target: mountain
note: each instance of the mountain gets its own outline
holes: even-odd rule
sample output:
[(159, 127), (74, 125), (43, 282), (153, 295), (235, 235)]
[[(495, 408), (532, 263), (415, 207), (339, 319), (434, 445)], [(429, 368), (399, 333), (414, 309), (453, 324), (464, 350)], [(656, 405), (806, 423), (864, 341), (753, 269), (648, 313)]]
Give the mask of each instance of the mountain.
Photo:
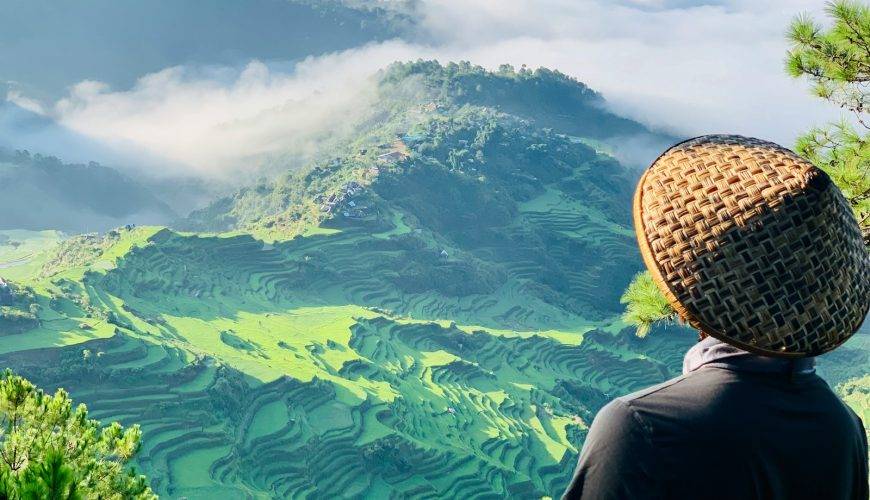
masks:
[(0, 229), (19, 229), (38, 230), (51, 229), (73, 232), (101, 231), (132, 222), (166, 223), (176, 217), (172, 210), (141, 185), (113, 169), (96, 164), (65, 164), (55, 157), (32, 155), (26, 151), (13, 152), (0, 150), (0, 186), (3, 186), (2, 207), (0, 211)]
[[(639, 172), (624, 169), (612, 156), (626, 153), (618, 148), (625, 141), (649, 144), (652, 149), (647, 155), (651, 161), (659, 149), (677, 139), (647, 130), (641, 125), (608, 112), (602, 97), (578, 81), (556, 71), (515, 69), (505, 64), (496, 74), (465, 62), (443, 66), (433, 60), (393, 65), (380, 75), (376, 107), (359, 121), (355, 138), (332, 147), (320, 162), (301, 172), (292, 172), (273, 182), (265, 182), (242, 190), (192, 214), (181, 227), (194, 230), (218, 230), (243, 229), (258, 232), (274, 226), (279, 234), (290, 235), (335, 214), (307, 210), (306, 205), (322, 205), (314, 199), (319, 195), (336, 193), (341, 182), (354, 178), (367, 184), (367, 170), (389, 172), (396, 160), (410, 157), (414, 165), (437, 162), (450, 177), (443, 180), (463, 182), (487, 174), (491, 182), (479, 182), (480, 189), (490, 191), (524, 189), (527, 193), (511, 193), (521, 203), (533, 193), (539, 194), (542, 183), (535, 174), (554, 175), (558, 162), (583, 160), (570, 155), (591, 155), (611, 163), (603, 167), (617, 184), (604, 188), (594, 170), (589, 184), (606, 190), (595, 194), (599, 209), (618, 208), (610, 214), (628, 222), (624, 201), (632, 196), (630, 184)], [(400, 177), (378, 174), (373, 176), (388, 182)], [(377, 182), (375, 191), (387, 183)]]
[[(379, 75), (378, 107), (354, 125), (357, 134), (306, 168), (243, 189), (192, 214), (177, 227), (133, 227), (63, 240), (45, 238), (44, 251), (21, 264), (0, 264), (8, 322), (35, 321), (24, 332), (4, 330), (0, 361), (48, 389), (64, 386), (100, 420), (142, 424), (143, 446), (137, 460), (159, 493), (173, 498), (330, 497), (556, 497), (564, 490), (592, 417), (609, 399), (679, 374), (682, 354), (694, 338), (676, 325), (639, 339), (619, 321), (619, 293), (641, 265), (630, 226), (630, 199), (636, 172), (620, 164), (609, 151), (618, 137), (663, 138), (604, 110), (600, 97), (582, 84), (556, 72), (503, 69), (494, 73), (466, 64), (419, 62), (394, 65)], [(862, 349), (841, 352), (834, 381), (851, 378), (862, 361)]]

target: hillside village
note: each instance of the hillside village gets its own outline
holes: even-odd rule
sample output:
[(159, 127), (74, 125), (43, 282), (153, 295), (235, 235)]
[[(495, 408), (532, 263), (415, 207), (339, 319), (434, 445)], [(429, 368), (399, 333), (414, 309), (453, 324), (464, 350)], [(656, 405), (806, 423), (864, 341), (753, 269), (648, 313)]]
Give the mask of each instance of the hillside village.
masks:
[[(340, 187), (337, 191), (329, 194), (319, 193), (313, 199), (314, 203), (318, 204), (320, 212), (327, 216), (338, 215), (351, 219), (362, 219), (373, 214), (373, 207), (367, 206), (360, 196), (365, 188), (358, 181), (350, 181)], [(378, 144), (376, 148), (377, 153), (374, 164), (363, 170), (363, 175), (368, 183), (372, 182), (381, 174), (381, 169), (394, 167), (411, 157), (411, 152), (401, 135), (398, 135), (394, 142)], [(361, 148), (356, 156), (360, 161), (367, 162), (369, 150), (365, 148)], [(341, 163), (341, 159), (335, 159), (333, 165), (338, 167)]]
[(358, 182), (351, 181), (340, 188), (338, 192), (326, 196), (322, 194), (315, 196), (314, 203), (321, 203), (319, 207), (324, 214), (340, 213), (347, 217), (361, 218), (367, 216), (366, 207), (358, 206), (353, 197), (362, 192), (363, 188)]

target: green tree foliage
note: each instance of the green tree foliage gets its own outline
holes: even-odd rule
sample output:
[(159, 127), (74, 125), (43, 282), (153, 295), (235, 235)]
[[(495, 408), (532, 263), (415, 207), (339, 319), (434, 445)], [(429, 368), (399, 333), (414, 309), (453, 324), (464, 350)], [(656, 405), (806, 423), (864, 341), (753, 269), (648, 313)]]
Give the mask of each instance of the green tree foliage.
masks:
[(833, 23), (827, 29), (807, 16), (798, 17), (791, 25), (788, 36), (792, 46), (787, 58), (787, 71), (792, 77), (809, 79), (815, 94), (849, 113), (840, 123), (814, 128), (797, 140), (796, 151), (830, 174), (849, 201), (862, 228), (865, 241), (870, 246), (870, 144), (867, 139), (870, 128), (870, 91), (870, 5), (853, 1), (841, 0), (828, 4), (827, 11)]
[(0, 499), (71, 499), (90, 498), (113, 499), (145, 499), (156, 498), (148, 486), (145, 478), (125, 466), (138, 449), (141, 432), (137, 425), (126, 429), (116, 422), (103, 428), (98, 421), (89, 419), (86, 407), (82, 404), (75, 408), (66, 392), (60, 389), (53, 395), (46, 394), (25, 379), (7, 370), (0, 378)]
[(20, 333), (36, 327), (40, 324), (38, 316), (40, 307), (32, 289), (0, 279), (0, 337)]
[(622, 317), (625, 322), (636, 327), (636, 334), (640, 337), (646, 336), (652, 325), (658, 322), (674, 321), (676, 317), (675, 312), (656, 284), (648, 270), (636, 275), (622, 296), (620, 302), (626, 305), (626, 309)]
[[(792, 45), (787, 58), (787, 72), (795, 78), (808, 78), (812, 83), (815, 94), (848, 112), (848, 116), (838, 123), (812, 129), (797, 140), (794, 150), (828, 173), (847, 198), (861, 227), (865, 243), (870, 247), (870, 144), (867, 139), (870, 128), (870, 40), (870, 6), (855, 1), (841, 0), (828, 4), (827, 11), (834, 23), (826, 29), (809, 17), (801, 16), (794, 20), (787, 35)], [(674, 313), (648, 273), (639, 273), (631, 283), (621, 299), (626, 308), (622, 320), (634, 326), (639, 336), (644, 336), (654, 323), (674, 320)]]

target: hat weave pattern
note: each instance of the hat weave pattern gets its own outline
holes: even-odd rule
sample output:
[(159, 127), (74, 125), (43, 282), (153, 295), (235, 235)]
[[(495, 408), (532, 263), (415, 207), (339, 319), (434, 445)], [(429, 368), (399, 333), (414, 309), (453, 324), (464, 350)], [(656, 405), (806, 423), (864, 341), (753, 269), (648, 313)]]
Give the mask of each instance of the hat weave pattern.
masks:
[(859, 328), (870, 306), (870, 258), (849, 205), (825, 173), (792, 152), (773, 143), (739, 136), (717, 135), (700, 137), (678, 144), (659, 157), (642, 177), (634, 199), (634, 219), (641, 252), (653, 277), (681, 318), (693, 327), (740, 348), (771, 356), (815, 356), (839, 346)]

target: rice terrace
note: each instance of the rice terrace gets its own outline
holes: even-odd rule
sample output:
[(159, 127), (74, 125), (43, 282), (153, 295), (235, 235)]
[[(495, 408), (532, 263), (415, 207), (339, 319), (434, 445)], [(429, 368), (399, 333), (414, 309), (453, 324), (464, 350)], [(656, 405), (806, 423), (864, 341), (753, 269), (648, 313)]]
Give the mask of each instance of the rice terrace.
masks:
[[(141, 447), (132, 460), (155, 493), (166, 498), (559, 498), (568, 484), (593, 417), (612, 399), (681, 374), (684, 352), (696, 342), (688, 328), (675, 323), (657, 327), (643, 338), (623, 318), (622, 292), (643, 268), (632, 224), (632, 193), (640, 172), (626, 145), (644, 152), (678, 141), (678, 136), (615, 114), (599, 93), (561, 71), (502, 65), (499, 69), (422, 59), (389, 64), (376, 72), (339, 124), (285, 147), (233, 161), (262, 161), (262, 173), (217, 188), (200, 181), (114, 177), (95, 164), (68, 165), (48, 155), (0, 148), (0, 180), (17, 193), (11, 203), (28, 216), (27, 224), (0, 224), (0, 363), (50, 393), (62, 387), (98, 421), (142, 426)], [(866, 325), (846, 346), (819, 359), (818, 371), (866, 420), (869, 337)], [(376, 43), (370, 32), (408, 20), (384, 7), (358, 9), (353, 2), (335, 2), (335, 44)], [(88, 186), (99, 178), (116, 197), (102, 205), (93, 202)], [(226, 129), (273, 119), (257, 115), (220, 121)], [(25, 205), (38, 193), (62, 193), (51, 206)], [(53, 177), (66, 166), (75, 170), (75, 182)], [(298, 131), (281, 129), (268, 142)], [(293, 110), (298, 103), (288, 97), (281, 105)], [(312, 10), (307, 2), (293, 2), (294, 8)], [(131, 93), (159, 80), (138, 82)]]

